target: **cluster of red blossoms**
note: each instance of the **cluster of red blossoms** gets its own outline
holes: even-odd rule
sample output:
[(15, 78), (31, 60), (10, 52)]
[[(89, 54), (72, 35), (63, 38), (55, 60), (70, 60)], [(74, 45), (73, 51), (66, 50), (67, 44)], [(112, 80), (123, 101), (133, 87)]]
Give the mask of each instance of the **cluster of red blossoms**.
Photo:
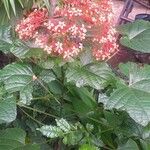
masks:
[(84, 49), (87, 43), (91, 47), (94, 57), (98, 60), (103, 60), (107, 59), (114, 53), (118, 50), (118, 46), (117, 46), (115, 37), (116, 33), (113, 27), (113, 20), (112, 5), (111, 0), (64, 0), (62, 7), (56, 7), (52, 17), (48, 12), (47, 8), (40, 9), (36, 9), (33, 11), (19, 23), (16, 27), (16, 31), (18, 34), (20, 39), (25, 40), (32, 40), (35, 46), (41, 48), (49, 54), (56, 56), (61, 56), (67, 60), (76, 57)]

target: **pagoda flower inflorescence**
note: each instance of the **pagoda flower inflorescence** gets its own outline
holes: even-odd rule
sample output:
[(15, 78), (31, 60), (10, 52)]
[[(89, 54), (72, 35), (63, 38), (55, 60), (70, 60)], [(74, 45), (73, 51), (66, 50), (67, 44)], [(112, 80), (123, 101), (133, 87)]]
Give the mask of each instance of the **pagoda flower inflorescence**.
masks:
[(93, 55), (97, 60), (103, 60), (107, 59), (119, 49), (116, 43), (116, 37), (115, 39), (116, 32), (113, 26), (113, 17), (112, 6), (111, 0), (63, 0), (63, 6), (59, 7), (57, 6), (54, 11), (53, 16), (50, 16), (46, 8), (40, 9), (35, 9), (16, 26), (16, 30), (21, 40), (32, 40), (35, 46), (41, 48), (49, 54), (53, 56), (60, 56), (67, 60), (74, 58), (83, 50), (86, 44), (90, 45)]

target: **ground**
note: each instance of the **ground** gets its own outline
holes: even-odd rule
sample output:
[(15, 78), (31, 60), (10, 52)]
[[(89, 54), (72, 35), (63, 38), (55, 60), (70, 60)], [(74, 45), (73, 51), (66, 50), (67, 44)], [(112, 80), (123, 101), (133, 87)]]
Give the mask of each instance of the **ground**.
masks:
[[(125, 0), (113, 0), (114, 6), (114, 12), (116, 17), (115, 18), (115, 22), (117, 22), (119, 16), (124, 4)], [(145, 8), (140, 5), (135, 4), (133, 11), (130, 13), (129, 18), (134, 19), (136, 14), (143, 13), (150, 13), (150, 10), (149, 10)]]

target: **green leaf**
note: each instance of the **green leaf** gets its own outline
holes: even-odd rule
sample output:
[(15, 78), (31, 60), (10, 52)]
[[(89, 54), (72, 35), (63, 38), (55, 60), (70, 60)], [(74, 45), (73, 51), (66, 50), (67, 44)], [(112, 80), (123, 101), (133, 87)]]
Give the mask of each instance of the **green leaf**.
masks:
[(141, 20), (137, 20), (139, 21), (134, 21), (136, 22), (126, 24), (120, 27), (119, 29), (120, 33), (124, 36), (120, 39), (121, 44), (134, 50), (141, 52), (150, 53), (150, 37), (149, 39), (150, 35), (150, 22)]
[(99, 150), (101, 149), (94, 147), (96, 146), (85, 144), (83, 145), (78, 149), (81, 150)]
[(5, 130), (0, 132), (0, 150), (40, 150), (40, 146), (36, 144), (29, 144), (25, 145), (25, 142), (26, 134), (22, 129), (16, 128), (9, 128)]
[[(135, 89), (149, 93), (150, 93), (149, 88), (150, 90), (150, 65), (147, 65), (141, 66), (137, 64), (131, 63), (126, 63), (128, 64), (123, 64), (121, 65), (121, 69), (122, 73), (123, 73), (129, 77), (129, 85), (127, 85), (131, 88)], [(125, 70), (126, 67), (126, 72)], [(124, 67), (124, 71), (123, 69)]]
[(9, 26), (0, 26), (0, 51), (7, 52), (9, 52), (12, 45), (10, 44), (12, 44), (11, 33), (11, 27)]
[(139, 150), (138, 146), (137, 146), (136, 142), (131, 139), (129, 139), (126, 144), (123, 145), (118, 147), (117, 150)]
[(10, 11), (9, 13), (10, 9), (9, 4), (9, 0), (2, 0), (4, 4), (5, 9), (7, 13), (9, 20), (10, 18)]
[(141, 145), (142, 143), (142, 146), (143, 150), (150, 150), (150, 139), (148, 140), (142, 140), (141, 138), (140, 143)]
[(33, 48), (29, 46), (25, 43), (21, 42), (20, 40), (16, 40), (15, 42), (14, 40), (12, 47), (11, 46), (10, 52), (12, 53), (17, 57), (21, 59), (28, 58), (32, 58), (30, 57), (35, 58), (40, 58), (44, 56), (46, 56), (46, 52), (45, 52), (41, 49), (37, 48)]
[(106, 105), (109, 99), (109, 97), (107, 95), (103, 94), (99, 94), (98, 101), (98, 103), (104, 103), (102, 104)]
[(23, 144), (18, 142), (14, 140), (4, 139), (0, 139), (0, 150), (13, 150), (18, 147), (22, 146)]
[(13, 0), (9, 0), (10, 3), (13, 11), (16, 16), (16, 12), (15, 1)]
[(143, 127), (135, 122), (126, 112), (122, 112), (122, 111), (120, 112), (116, 111), (118, 112), (110, 111), (104, 111), (105, 118), (111, 127), (111, 128), (113, 127), (116, 134), (122, 134), (127, 137), (133, 137), (131, 136), (139, 137), (137, 136), (142, 137)]
[(43, 127), (36, 129), (38, 130), (45, 136), (51, 138), (56, 138), (62, 135), (63, 134), (62, 130), (58, 127), (57, 126), (53, 126), (49, 125), (50, 126), (46, 125), (45, 126), (41, 126)]
[(144, 126), (143, 133), (143, 139), (150, 139), (150, 122), (145, 128)]
[(40, 147), (40, 145), (36, 144), (27, 144), (27, 145), (19, 147), (18, 147), (12, 150), (41, 150)]
[(138, 123), (144, 125), (144, 126), (148, 124), (149, 121), (150, 123), (150, 102), (149, 97), (150, 99), (150, 93), (142, 92), (142, 91), (127, 87), (118, 88), (120, 89), (115, 90), (113, 94), (111, 95), (110, 99), (107, 104), (106, 107), (110, 109), (114, 108), (124, 110), (128, 112), (130, 116), (131, 117)]
[(71, 101), (75, 112), (78, 113), (79, 116), (82, 117), (80, 116), (85, 116), (91, 113), (93, 113), (93, 112), (96, 108), (96, 104), (95, 100), (92, 96), (92, 95), (87, 89), (82, 87), (83, 88), (70, 87), (69, 90), (71, 92), (70, 97), (70, 101)]
[(25, 58), (25, 55), (30, 49), (28, 46), (21, 42), (21, 41), (18, 40), (14, 42), (10, 50), (11, 54), (12, 52), (16, 57), (21, 58)]
[(39, 78), (46, 83), (50, 83), (50, 82), (55, 80), (56, 78), (53, 72), (51, 71), (53, 70), (44, 70), (40, 73)]
[(43, 57), (47, 56), (47, 54), (43, 49), (30, 47), (30, 48), (26, 53), (24, 56), (26, 58), (32, 58), (30, 57), (35, 58), (45, 58)]
[(25, 131), (19, 128), (8, 128), (5, 130), (1, 130), (0, 135), (0, 139), (5, 139), (14, 140), (23, 144), (25, 144), (25, 139), (26, 135)]
[(20, 4), (22, 8), (24, 8), (24, 4), (23, 6), (22, 0), (18, 0), (18, 1)]
[(81, 141), (83, 137), (83, 135), (82, 131), (78, 130), (76, 130), (76, 131), (68, 133), (69, 134), (64, 135), (63, 142), (65, 145), (76, 145), (80, 142), (78, 141)]
[(0, 15), (1, 13), (0, 17), (0, 21), (1, 19), (0, 24), (1, 26), (4, 25), (8, 24), (9, 20), (7, 16), (7, 14), (4, 7), (2, 3), (0, 3)]
[(32, 96), (32, 86), (28, 85), (30, 86), (28, 86), (23, 90), (20, 91), (20, 101), (18, 101), (22, 104), (30, 105), (31, 101), (33, 97)]
[[(19, 91), (21, 95), (21, 97), (23, 100), (24, 103), (25, 101), (25, 95), (30, 94), (28, 93), (32, 93), (32, 84), (34, 80), (33, 77), (35, 77), (34, 73), (32, 71), (31, 67), (25, 64), (17, 63), (12, 63), (14, 64), (10, 64), (3, 68), (1, 72), (0, 73), (0, 80), (4, 82), (5, 88), (9, 93), (11, 93)], [(28, 99), (28, 96), (27, 97)]]
[(56, 58), (46, 58), (48, 59), (44, 59), (40, 60), (37, 62), (39, 66), (45, 69), (52, 69), (55, 65), (56, 63), (54, 59)]
[(100, 64), (91, 64), (81, 67), (77, 66), (73, 67), (69, 67), (66, 74), (67, 82), (71, 82), (75, 83), (77, 87), (88, 86), (92, 87), (96, 89), (102, 89), (108, 85), (114, 78), (110, 68), (109, 68), (107, 64), (103, 63), (98, 63)]
[(135, 64), (131, 64), (129, 67), (128, 74), (129, 72), (129, 81), (128, 85), (121, 85), (113, 92), (111, 96), (108, 100), (107, 104), (105, 104), (106, 108), (110, 109), (114, 108), (127, 111), (129, 114), (131, 118), (132, 118), (138, 123), (144, 126), (146, 126), (150, 121), (150, 99), (149, 101), (150, 95), (149, 89), (150, 87), (150, 66), (146, 65), (143, 67), (141, 67)]
[(16, 118), (17, 113), (16, 110), (16, 103), (13, 97), (14, 96), (8, 96), (10, 97), (5, 97), (5, 98), (0, 100), (0, 123), (9, 123), (15, 120)]
[(0, 150), (13, 150), (18, 147), (23, 146), (25, 144), (25, 140), (26, 134), (22, 129), (16, 128), (9, 128), (5, 130), (2, 130), (0, 133)]
[(70, 125), (65, 119), (61, 118), (62, 119), (57, 120), (59, 119), (56, 119), (56, 123), (59, 128), (63, 131), (65, 132), (69, 132), (71, 130), (71, 126)]

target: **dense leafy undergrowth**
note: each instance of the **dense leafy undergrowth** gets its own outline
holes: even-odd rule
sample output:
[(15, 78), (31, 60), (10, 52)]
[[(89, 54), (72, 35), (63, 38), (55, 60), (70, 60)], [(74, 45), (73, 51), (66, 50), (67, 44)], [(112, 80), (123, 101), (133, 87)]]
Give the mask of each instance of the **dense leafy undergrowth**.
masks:
[[(0, 50), (13, 59), (0, 70), (0, 150), (85, 150), (150, 150), (150, 74), (150, 66), (146, 64), (141, 64), (129, 62), (125, 64), (119, 64), (118, 68), (112, 68), (105, 62), (98, 62), (93, 59), (88, 47), (76, 60), (67, 62), (58, 57), (52, 57), (40, 48), (34, 48), (28, 43), (19, 40), (16, 36), (11, 26), (0, 25)], [(122, 35), (121, 42), (124, 46), (128, 47), (138, 52), (150, 53), (149, 37), (150, 33), (150, 22), (138, 21), (131, 24), (124, 25), (118, 29)]]
[[(0, 26), (0, 47), (1, 51), (12, 54), (16, 57), (15, 61), (2, 68), (0, 72), (0, 122), (1, 124), (0, 149), (12, 150), (27, 149), (31, 150), (42, 149), (78, 149), (83, 150), (106, 149), (111, 150), (115, 149), (120, 150), (150, 150), (150, 128), (149, 124), (150, 120), (150, 77), (150, 66), (132, 63), (120, 64), (117, 72), (113, 70), (104, 62), (94, 62), (88, 53), (83, 53), (78, 60), (71, 62), (64, 62), (59, 58), (51, 58), (40, 49), (31, 48), (17, 39), (12, 38), (12, 32), (10, 27)], [(129, 29), (129, 26), (136, 26), (133, 24), (122, 27), (126, 36), (131, 37), (126, 34), (135, 34), (134, 38), (129, 41), (132, 46), (132, 40), (136, 40), (136, 36), (140, 36), (141, 32)], [(149, 23), (141, 21), (134, 24), (141, 26), (147, 23), (150, 27)]]

